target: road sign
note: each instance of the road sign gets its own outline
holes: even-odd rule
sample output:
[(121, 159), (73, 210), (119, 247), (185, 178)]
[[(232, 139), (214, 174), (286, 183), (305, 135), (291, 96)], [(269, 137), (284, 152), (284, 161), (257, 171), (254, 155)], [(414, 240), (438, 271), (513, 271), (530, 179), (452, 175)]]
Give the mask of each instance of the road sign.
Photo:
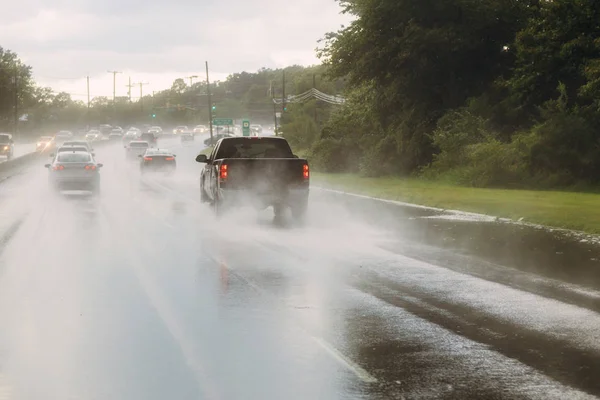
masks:
[(221, 118), (217, 118), (213, 119), (213, 125), (216, 126), (232, 126), (233, 124), (233, 119)]
[(250, 136), (250, 121), (248, 120), (243, 120), (242, 124), (242, 128), (243, 136)]
[(281, 118), (281, 112), (277, 112), (276, 114), (276, 118)]

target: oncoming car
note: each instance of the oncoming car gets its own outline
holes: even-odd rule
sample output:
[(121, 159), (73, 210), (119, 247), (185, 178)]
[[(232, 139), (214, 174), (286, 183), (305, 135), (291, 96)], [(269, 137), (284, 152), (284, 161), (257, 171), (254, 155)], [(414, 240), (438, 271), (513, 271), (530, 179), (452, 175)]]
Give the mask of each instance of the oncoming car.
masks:
[(0, 133), (0, 156), (3, 156), (8, 160), (12, 158), (14, 154), (14, 143), (11, 134)]
[(45, 165), (49, 172), (49, 184), (51, 188), (58, 191), (63, 190), (87, 190), (99, 195), (100, 190), (100, 179), (99, 170), (103, 165), (95, 161), (89, 152), (79, 151), (59, 152), (53, 162)]
[(140, 170), (142, 174), (149, 172), (164, 172), (168, 174), (174, 173), (176, 169), (176, 156), (170, 151), (166, 149), (149, 149), (142, 155), (140, 155)]
[(44, 136), (40, 137), (36, 144), (36, 151), (39, 152), (45, 152), (54, 150), (55, 146), (54, 138), (51, 136)]

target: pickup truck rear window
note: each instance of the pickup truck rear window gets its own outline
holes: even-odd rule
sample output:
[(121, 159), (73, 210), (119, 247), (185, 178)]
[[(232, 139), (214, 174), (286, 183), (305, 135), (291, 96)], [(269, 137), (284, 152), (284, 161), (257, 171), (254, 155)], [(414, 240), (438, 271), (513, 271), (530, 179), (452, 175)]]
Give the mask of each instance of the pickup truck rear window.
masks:
[(294, 157), (291, 149), (286, 141), (278, 139), (253, 139), (239, 138), (241, 139), (224, 140), (219, 147), (216, 159), (231, 158), (292, 158)]

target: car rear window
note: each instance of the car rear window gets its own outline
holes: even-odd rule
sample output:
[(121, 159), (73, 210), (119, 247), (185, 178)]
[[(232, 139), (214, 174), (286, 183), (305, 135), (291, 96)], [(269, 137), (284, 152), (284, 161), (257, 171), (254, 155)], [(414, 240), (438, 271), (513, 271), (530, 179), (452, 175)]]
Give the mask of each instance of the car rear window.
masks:
[(57, 158), (57, 161), (62, 162), (92, 162), (91, 157), (89, 154), (81, 153), (60, 153)]
[(86, 147), (80, 146), (70, 146), (68, 147), (62, 147), (58, 149), (58, 151), (59, 153), (66, 152), (81, 151), (86, 152), (88, 151)]
[(241, 138), (225, 140), (221, 143), (216, 159), (227, 158), (293, 158), (293, 154), (287, 142), (279, 139), (252, 139)]
[(9, 143), (10, 139), (11, 138), (7, 135), (0, 135), (0, 143), (7, 144), (5, 143)]
[(146, 148), (149, 147), (148, 143), (144, 142), (131, 142), (130, 145), (130, 147), (142, 148)]

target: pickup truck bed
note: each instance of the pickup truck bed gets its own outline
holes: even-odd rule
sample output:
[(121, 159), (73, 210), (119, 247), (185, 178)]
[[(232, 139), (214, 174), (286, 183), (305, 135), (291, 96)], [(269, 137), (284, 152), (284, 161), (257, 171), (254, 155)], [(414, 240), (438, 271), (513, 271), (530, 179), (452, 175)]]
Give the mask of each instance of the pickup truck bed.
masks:
[(272, 206), (276, 216), (281, 215), (285, 208), (290, 208), (295, 218), (302, 218), (306, 212), (309, 193), (310, 179), (308, 160), (298, 158), (292, 154), (290, 147), (285, 139), (269, 137), (234, 137), (220, 139), (210, 156), (199, 155), (196, 161), (207, 163), (201, 174), (201, 201), (210, 203), (218, 214), (228, 208), (243, 205), (250, 205), (259, 210)]

